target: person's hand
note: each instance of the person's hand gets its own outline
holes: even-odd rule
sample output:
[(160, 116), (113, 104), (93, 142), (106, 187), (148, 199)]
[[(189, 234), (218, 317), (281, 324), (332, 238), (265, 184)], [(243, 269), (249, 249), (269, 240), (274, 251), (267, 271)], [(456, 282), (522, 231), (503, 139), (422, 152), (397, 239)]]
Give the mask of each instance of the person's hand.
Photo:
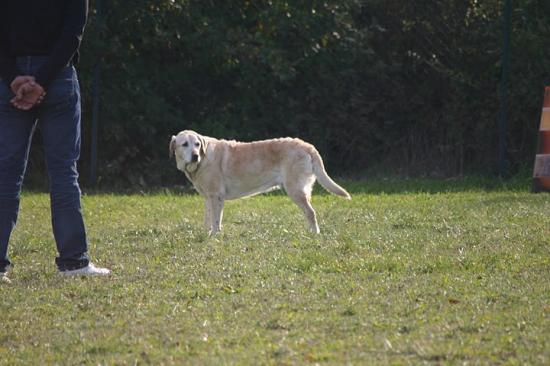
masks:
[(19, 77), (22, 78), (26, 78), (27, 81), (23, 83), (16, 83), (17, 79), (12, 83), (12, 87), (19, 86), (16, 91), (16, 95), (11, 101), (12, 105), (17, 108), (23, 110), (29, 110), (35, 106), (40, 104), (46, 94), (42, 86), (41, 86), (35, 82), (33, 77)]
[(18, 76), (14, 79), (10, 85), (11, 91), (12, 89), (13, 94), (17, 94), (20, 87), (24, 84), (32, 81), (33, 83), (36, 79), (32, 76), (26, 75), (21, 75), (23, 76)]

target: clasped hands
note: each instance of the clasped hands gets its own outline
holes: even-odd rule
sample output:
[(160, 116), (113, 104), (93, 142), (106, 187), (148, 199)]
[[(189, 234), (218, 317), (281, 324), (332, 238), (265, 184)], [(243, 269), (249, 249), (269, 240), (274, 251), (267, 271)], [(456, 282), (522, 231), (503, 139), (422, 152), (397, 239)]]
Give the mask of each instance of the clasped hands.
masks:
[(41, 103), (46, 94), (44, 88), (36, 82), (33, 76), (23, 75), (25, 76), (17, 76), (10, 85), (11, 90), (15, 95), (10, 101), (13, 106), (21, 110), (28, 110)]

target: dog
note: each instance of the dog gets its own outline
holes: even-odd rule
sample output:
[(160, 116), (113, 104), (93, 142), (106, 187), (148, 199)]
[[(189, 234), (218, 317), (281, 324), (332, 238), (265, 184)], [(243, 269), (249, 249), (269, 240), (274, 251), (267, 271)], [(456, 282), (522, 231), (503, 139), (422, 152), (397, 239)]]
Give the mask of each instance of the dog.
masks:
[(316, 179), (327, 191), (347, 199), (351, 199), (350, 194), (331, 179), (325, 170), (322, 158), (314, 146), (297, 138), (282, 138), (251, 142), (243, 142), (231, 141), (204, 136), (190, 130), (185, 130), (172, 137), (169, 146), (170, 157), (175, 156), (178, 169), (183, 172), (197, 190), (205, 199), (205, 213), (204, 222), (209, 235), (221, 232), (224, 202), (228, 200), (251, 196), (277, 189), (282, 187), (296, 204), (302, 209), (311, 232), (320, 233), (315, 212), (311, 204), (311, 191)]

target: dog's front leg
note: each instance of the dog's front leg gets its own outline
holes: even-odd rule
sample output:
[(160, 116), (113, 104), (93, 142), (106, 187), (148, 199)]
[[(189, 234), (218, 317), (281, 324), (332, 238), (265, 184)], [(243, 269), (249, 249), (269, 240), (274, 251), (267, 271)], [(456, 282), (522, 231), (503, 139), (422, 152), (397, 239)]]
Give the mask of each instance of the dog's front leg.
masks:
[(224, 198), (222, 194), (218, 194), (210, 197), (211, 206), (212, 211), (211, 209), (212, 235), (220, 231), (221, 231), (222, 225), (223, 212), (224, 204)]
[(212, 204), (211, 199), (207, 197), (206, 199), (205, 197), (205, 208), (204, 223), (205, 229), (209, 235), (212, 231)]

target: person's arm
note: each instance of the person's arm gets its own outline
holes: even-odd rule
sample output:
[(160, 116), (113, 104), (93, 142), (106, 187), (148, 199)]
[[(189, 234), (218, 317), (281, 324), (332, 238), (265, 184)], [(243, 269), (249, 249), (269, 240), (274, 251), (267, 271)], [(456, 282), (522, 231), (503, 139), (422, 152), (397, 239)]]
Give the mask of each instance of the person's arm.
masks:
[(10, 55), (9, 46), (9, 36), (8, 31), (6, 28), (7, 23), (4, 17), (9, 17), (7, 6), (7, 1), (0, 1), (0, 77), (6, 85), (10, 86), (10, 85), (17, 75), (16, 62), (15, 58)]
[(62, 33), (55, 45), (47, 61), (37, 72), (35, 76), (37, 83), (46, 89), (58, 72), (62, 70), (69, 62), (79, 47), (81, 42), (87, 18), (88, 10), (88, 0), (70, 0), (64, 13), (64, 24)]

